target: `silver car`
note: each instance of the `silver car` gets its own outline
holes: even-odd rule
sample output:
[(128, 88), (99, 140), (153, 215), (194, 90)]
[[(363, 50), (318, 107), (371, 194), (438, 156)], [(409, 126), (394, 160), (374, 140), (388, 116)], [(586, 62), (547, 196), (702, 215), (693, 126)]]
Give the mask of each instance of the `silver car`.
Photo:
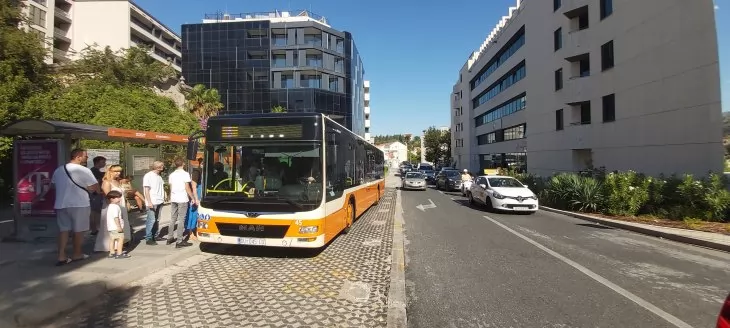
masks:
[(417, 172), (407, 172), (403, 178), (402, 185), (401, 189), (424, 190), (426, 190), (427, 186), (426, 181), (426, 177), (423, 173)]

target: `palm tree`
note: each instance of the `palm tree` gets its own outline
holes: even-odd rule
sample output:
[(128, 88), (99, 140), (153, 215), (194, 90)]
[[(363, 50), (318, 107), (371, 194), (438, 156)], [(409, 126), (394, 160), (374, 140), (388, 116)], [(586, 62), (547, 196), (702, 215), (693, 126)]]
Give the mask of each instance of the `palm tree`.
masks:
[(286, 113), (287, 111), (288, 110), (284, 107), (280, 105), (277, 105), (273, 107), (271, 111), (273, 113)]
[(224, 106), (220, 101), (220, 96), (218, 92), (215, 88), (207, 88), (201, 84), (197, 84), (193, 88), (186, 91), (185, 96), (186, 100), (185, 104), (185, 108), (197, 118), (200, 124), (201, 128), (205, 129), (209, 117), (217, 115), (218, 113)]

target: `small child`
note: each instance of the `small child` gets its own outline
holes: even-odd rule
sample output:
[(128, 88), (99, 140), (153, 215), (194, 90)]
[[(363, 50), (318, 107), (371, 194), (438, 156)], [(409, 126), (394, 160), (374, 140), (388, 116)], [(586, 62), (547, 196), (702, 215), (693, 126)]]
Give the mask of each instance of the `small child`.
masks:
[(106, 214), (107, 225), (110, 238), (110, 251), (109, 258), (122, 259), (132, 257), (128, 254), (122, 252), (124, 240), (124, 225), (122, 221), (122, 210), (119, 204), (121, 201), (122, 193), (112, 189), (106, 196), (109, 203)]

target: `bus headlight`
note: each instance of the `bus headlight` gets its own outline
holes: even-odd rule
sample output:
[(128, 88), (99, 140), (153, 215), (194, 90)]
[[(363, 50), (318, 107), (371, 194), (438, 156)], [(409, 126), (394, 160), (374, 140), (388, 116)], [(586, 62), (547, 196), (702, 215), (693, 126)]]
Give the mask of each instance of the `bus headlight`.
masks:
[(299, 229), (299, 233), (301, 234), (305, 234), (314, 233), (318, 232), (318, 226), (301, 226)]

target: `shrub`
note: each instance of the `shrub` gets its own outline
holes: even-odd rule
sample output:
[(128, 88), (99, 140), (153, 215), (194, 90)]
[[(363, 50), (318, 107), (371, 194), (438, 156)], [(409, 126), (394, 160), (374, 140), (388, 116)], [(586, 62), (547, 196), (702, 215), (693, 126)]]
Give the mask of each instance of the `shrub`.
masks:
[(602, 210), (605, 214), (629, 216), (637, 215), (649, 198), (649, 190), (650, 180), (643, 176), (632, 171), (609, 173), (605, 175), (602, 185), (603, 186), (604, 206)]
[(542, 195), (547, 203), (562, 209), (589, 212), (596, 212), (601, 208), (602, 194), (602, 185), (598, 180), (591, 178), (568, 173), (561, 173), (551, 178), (546, 185)]

